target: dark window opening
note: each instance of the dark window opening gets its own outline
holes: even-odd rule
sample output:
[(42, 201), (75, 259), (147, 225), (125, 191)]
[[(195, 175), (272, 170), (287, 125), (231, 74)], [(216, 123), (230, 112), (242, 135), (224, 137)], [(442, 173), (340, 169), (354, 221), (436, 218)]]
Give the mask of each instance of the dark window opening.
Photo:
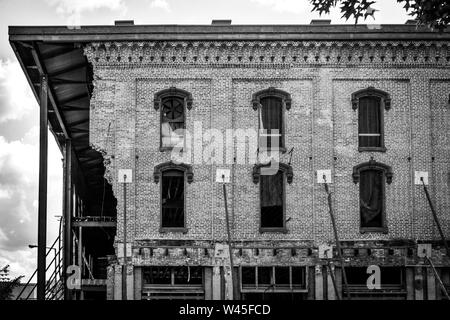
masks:
[(196, 284), (201, 285), (202, 283), (202, 268), (200, 267), (175, 267), (174, 269), (173, 267), (174, 279), (174, 284), (189, 284), (194, 285)]
[(185, 223), (184, 214), (184, 172), (177, 170), (167, 170), (162, 173), (162, 215), (161, 224), (162, 228), (184, 228)]
[(303, 267), (292, 267), (292, 285), (295, 286), (303, 286), (306, 282), (306, 269)]
[(275, 283), (278, 285), (285, 285), (289, 286), (290, 284), (290, 272), (289, 267), (276, 267), (275, 270)]
[(143, 280), (144, 284), (149, 285), (202, 285), (203, 281), (203, 269), (200, 267), (191, 267), (186, 266), (180, 267), (153, 266), (151, 267), (143, 267)]
[(383, 148), (382, 138), (383, 139), (382, 135), (381, 106), (380, 108), (381, 101), (379, 97), (363, 97), (359, 99), (358, 115), (359, 123), (359, 148)]
[(256, 285), (256, 269), (253, 267), (242, 267), (242, 284), (243, 286), (247, 285), (254, 286)]
[(284, 207), (283, 209), (284, 201), (284, 177), (282, 171), (278, 171), (276, 175), (261, 175), (260, 178), (261, 219), (261, 228), (284, 228)]
[(261, 285), (268, 285), (272, 284), (272, 267), (258, 267), (258, 284)]
[(170, 97), (162, 99), (161, 114), (161, 148), (171, 148), (182, 145), (184, 138), (184, 134), (175, 131), (179, 129), (184, 129), (185, 123), (184, 100), (180, 98), (176, 97)]
[[(283, 138), (283, 114), (282, 101), (280, 98), (272, 97), (261, 98), (260, 102), (261, 106), (260, 111), (260, 148), (264, 150), (265, 149), (277, 149), (284, 147), (282, 136)], [(277, 141), (278, 146), (272, 144), (272, 141)]]
[(360, 172), (360, 216), (361, 228), (383, 228), (383, 201), (384, 197), (383, 176), (383, 172), (380, 170), (365, 170)]
[(147, 267), (149, 268), (144, 268), (143, 275), (144, 283), (147, 284), (171, 284), (171, 269), (168, 267)]

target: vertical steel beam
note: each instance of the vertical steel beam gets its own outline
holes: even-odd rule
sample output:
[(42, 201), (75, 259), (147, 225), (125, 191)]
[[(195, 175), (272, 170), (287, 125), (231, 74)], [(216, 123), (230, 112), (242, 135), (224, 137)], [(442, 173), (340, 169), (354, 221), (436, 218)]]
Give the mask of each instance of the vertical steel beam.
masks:
[(66, 139), (65, 143), (64, 166), (64, 194), (63, 196), (64, 208), (64, 270), (63, 270), (65, 289), (65, 294), (64, 296), (65, 300), (70, 300), (72, 295), (67, 286), (66, 279), (67, 281), (67, 269), (72, 263), (71, 259), (72, 257), (73, 240), (72, 233), (72, 145), (70, 139)]
[(124, 260), (122, 272), (122, 300), (127, 300), (127, 246), (127, 195), (126, 184), (127, 184), (126, 180), (127, 176), (125, 174), (124, 176), (124, 191), (123, 189), (124, 197), (124, 211), (123, 216), (124, 214), (123, 221), (123, 252)]
[(47, 206), (47, 182), (48, 160), (48, 80), (46, 75), (41, 75), (40, 108), (40, 139), (39, 162), (39, 182), (38, 205), (38, 245), (37, 268), (37, 300), (45, 300), (46, 270), (46, 242)]

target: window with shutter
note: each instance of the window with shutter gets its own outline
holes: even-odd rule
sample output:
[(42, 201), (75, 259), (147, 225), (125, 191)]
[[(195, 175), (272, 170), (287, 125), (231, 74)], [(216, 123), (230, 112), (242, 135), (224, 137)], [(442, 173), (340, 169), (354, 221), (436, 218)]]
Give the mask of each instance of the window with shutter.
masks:
[(384, 152), (386, 151), (384, 139), (384, 110), (389, 110), (391, 101), (389, 94), (380, 90), (371, 87), (358, 91), (352, 94), (352, 107), (354, 110), (358, 109), (358, 151), (375, 151)]

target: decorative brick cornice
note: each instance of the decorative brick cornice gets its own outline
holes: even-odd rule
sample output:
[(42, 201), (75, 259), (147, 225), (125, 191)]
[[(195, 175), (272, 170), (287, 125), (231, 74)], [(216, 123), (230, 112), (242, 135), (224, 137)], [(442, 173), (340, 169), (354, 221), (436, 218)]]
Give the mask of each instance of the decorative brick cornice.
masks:
[[(293, 170), (291, 165), (283, 163), (278, 163), (278, 170), (282, 171), (286, 176), (287, 181), (290, 185), (291, 184), (293, 180)], [(270, 168), (272, 164), (263, 164), (259, 163), (254, 165), (252, 173), (253, 181), (255, 184), (259, 183), (260, 178), (261, 174), (261, 168)]]
[(125, 41), (123, 42), (96, 42), (85, 45), (85, 54), (93, 65), (140, 64), (213, 64), (241, 64), (264, 65), (278, 64), (295, 65), (325, 64), (338, 65), (376, 64), (415, 65), (429, 65), (450, 66), (450, 41), (304, 41), (153, 41), (139, 42)]
[(171, 161), (163, 163), (162, 163), (155, 166), (153, 175), (154, 177), (154, 182), (158, 184), (161, 179), (161, 176), (163, 171), (170, 170), (179, 170), (184, 172), (188, 183), (192, 183), (193, 181), (193, 171), (192, 166), (187, 164), (181, 163), (178, 164)]
[(360, 172), (366, 170), (378, 170), (383, 172), (386, 178), (386, 182), (389, 184), (393, 183), (392, 182), (393, 174), (392, 169), (391, 167), (385, 164), (375, 161), (372, 157), (368, 162), (362, 163), (354, 167), (352, 176), (355, 184), (359, 182), (360, 178)]

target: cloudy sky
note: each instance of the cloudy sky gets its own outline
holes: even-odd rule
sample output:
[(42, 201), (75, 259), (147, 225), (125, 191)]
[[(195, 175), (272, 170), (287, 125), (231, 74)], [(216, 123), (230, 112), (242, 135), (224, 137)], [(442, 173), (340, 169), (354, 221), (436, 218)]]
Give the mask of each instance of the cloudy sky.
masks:
[[(11, 265), (11, 274), (30, 276), (36, 267), (36, 249), (29, 249), (27, 244), (35, 244), (37, 239), (38, 137), (38, 106), (11, 48), (8, 41), (8, 25), (112, 25), (114, 20), (131, 19), (137, 24), (210, 24), (212, 19), (232, 19), (233, 24), (308, 24), (311, 19), (328, 18), (335, 24), (347, 22), (340, 20), (340, 10), (334, 10), (330, 16), (320, 16), (316, 13), (311, 13), (311, 6), (308, 0), (171, 0), (0, 0), (0, 268), (7, 264)], [(49, 138), (48, 242), (52, 243), (57, 235), (58, 221), (62, 206), (62, 157), (51, 134)], [(396, 23), (404, 23), (408, 18), (407, 14), (395, 0), (376, 0), (377, 4), (372, 7), (378, 10), (374, 21), (371, 17), (365, 23), (385, 24)]]

